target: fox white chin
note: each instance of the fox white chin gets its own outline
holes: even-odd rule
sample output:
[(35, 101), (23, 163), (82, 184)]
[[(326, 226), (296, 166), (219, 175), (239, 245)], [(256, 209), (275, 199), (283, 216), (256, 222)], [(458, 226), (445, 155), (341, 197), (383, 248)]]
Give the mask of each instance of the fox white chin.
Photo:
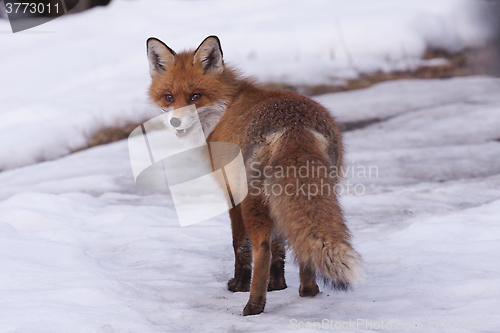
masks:
[(196, 116), (192, 115), (186, 115), (181, 120), (181, 124), (177, 127), (173, 127), (170, 121), (174, 115), (173, 108), (161, 108), (164, 112), (169, 113), (168, 121), (164, 121), (164, 125), (175, 130), (175, 134), (179, 139), (188, 140), (196, 144), (203, 143), (213, 131), (225, 112), (228, 103), (224, 100), (220, 100), (212, 105), (208, 105), (197, 109), (197, 113), (203, 136), (201, 135), (200, 130)]

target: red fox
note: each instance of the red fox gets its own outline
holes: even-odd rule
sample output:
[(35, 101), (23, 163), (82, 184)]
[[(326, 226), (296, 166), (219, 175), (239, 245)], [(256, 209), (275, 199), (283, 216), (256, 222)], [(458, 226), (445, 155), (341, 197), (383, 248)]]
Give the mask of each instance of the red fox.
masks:
[[(267, 291), (278, 290), (287, 288), (284, 275), (285, 245), (291, 246), (299, 266), (300, 283), (299, 296), (314, 296), (320, 291), (316, 282), (317, 274), (328, 286), (344, 290), (363, 279), (361, 256), (350, 245), (350, 233), (344, 222), (344, 217), (334, 190), (340, 179), (340, 172), (333, 174), (325, 170), (340, 169), (343, 164), (343, 145), (339, 127), (326, 109), (310, 99), (295, 93), (262, 89), (224, 64), (222, 51), (218, 37), (209, 35), (194, 51), (186, 51), (178, 54), (158, 39), (150, 37), (147, 41), (147, 52), (152, 80), (149, 97), (166, 112), (195, 104), (207, 142), (230, 142), (238, 145), (243, 155), (250, 191), (246, 198), (229, 212), (231, 222), (235, 260), (235, 273), (228, 283), (228, 290), (235, 292), (250, 292), (250, 297), (243, 311), (243, 316), (259, 314), (264, 311)], [(169, 121), (179, 136), (188, 135), (192, 123), (187, 117), (174, 114)]]

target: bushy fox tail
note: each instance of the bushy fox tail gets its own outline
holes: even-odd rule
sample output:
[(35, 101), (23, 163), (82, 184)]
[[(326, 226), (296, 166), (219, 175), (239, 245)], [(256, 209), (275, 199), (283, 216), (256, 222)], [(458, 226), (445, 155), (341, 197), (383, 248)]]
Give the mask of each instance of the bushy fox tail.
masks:
[[(333, 187), (338, 183), (338, 177), (331, 177), (329, 166), (342, 162), (331, 161), (329, 157), (314, 144), (314, 140), (303, 140), (300, 145), (292, 145), (282, 141), (287, 141), (287, 137), (282, 137), (279, 148), (270, 160), (272, 165), (294, 165), (296, 171), (301, 167), (302, 173), (292, 174), (288, 173), (287, 177), (271, 178), (270, 188), (280, 188), (284, 190), (278, 195), (277, 191), (272, 191), (268, 195), (270, 213), (275, 222), (278, 232), (286, 238), (289, 245), (293, 250), (297, 260), (301, 266), (311, 269), (328, 285), (336, 289), (346, 290), (351, 286), (363, 281), (362, 261), (361, 257), (350, 245), (350, 233), (344, 222), (343, 215)], [(310, 169), (306, 177), (302, 177), (306, 173), (305, 168)]]

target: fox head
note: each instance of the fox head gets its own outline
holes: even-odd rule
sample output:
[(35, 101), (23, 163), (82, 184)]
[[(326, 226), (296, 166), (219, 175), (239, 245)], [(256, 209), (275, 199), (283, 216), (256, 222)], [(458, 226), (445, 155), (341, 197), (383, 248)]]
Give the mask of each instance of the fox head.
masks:
[(235, 78), (233, 71), (224, 67), (223, 55), (218, 36), (209, 36), (193, 51), (186, 51), (178, 54), (157, 38), (148, 38), (147, 43), (147, 53), (152, 81), (149, 91), (150, 98), (166, 112), (170, 115), (170, 125), (174, 127), (178, 136), (185, 136), (196, 122), (196, 114), (184, 110), (193, 110), (193, 108), (183, 108), (191, 105), (195, 106), (205, 137), (209, 136), (224, 113), (233, 89), (229, 82)]

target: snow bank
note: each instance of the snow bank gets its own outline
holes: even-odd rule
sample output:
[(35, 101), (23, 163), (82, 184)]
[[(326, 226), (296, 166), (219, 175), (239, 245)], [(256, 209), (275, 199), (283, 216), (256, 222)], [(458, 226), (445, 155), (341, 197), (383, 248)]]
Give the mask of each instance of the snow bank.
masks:
[(0, 51), (2, 78), (0, 82), (0, 171), (59, 157), (85, 145), (89, 137), (103, 127), (143, 121), (156, 115), (156, 109), (147, 103), (146, 92), (150, 81), (145, 53), (145, 40), (151, 36), (159, 37), (176, 51), (196, 47), (207, 35), (214, 34), (220, 36), (227, 63), (236, 65), (245, 75), (256, 76), (259, 80), (298, 83), (323, 83), (342, 78), (358, 76), (359, 72), (386, 71), (414, 68), (422, 63), (421, 56), (429, 46), (453, 51), (482, 44), (489, 32), (475, 15), (474, 1), (456, 0), (431, 1), (363, 0), (352, 2), (339, 0), (293, 1), (217, 1), (113, 1), (108, 7), (99, 7), (77, 15), (63, 17), (22, 33), (10, 34), (8, 21), (0, 21), (1, 45)]

